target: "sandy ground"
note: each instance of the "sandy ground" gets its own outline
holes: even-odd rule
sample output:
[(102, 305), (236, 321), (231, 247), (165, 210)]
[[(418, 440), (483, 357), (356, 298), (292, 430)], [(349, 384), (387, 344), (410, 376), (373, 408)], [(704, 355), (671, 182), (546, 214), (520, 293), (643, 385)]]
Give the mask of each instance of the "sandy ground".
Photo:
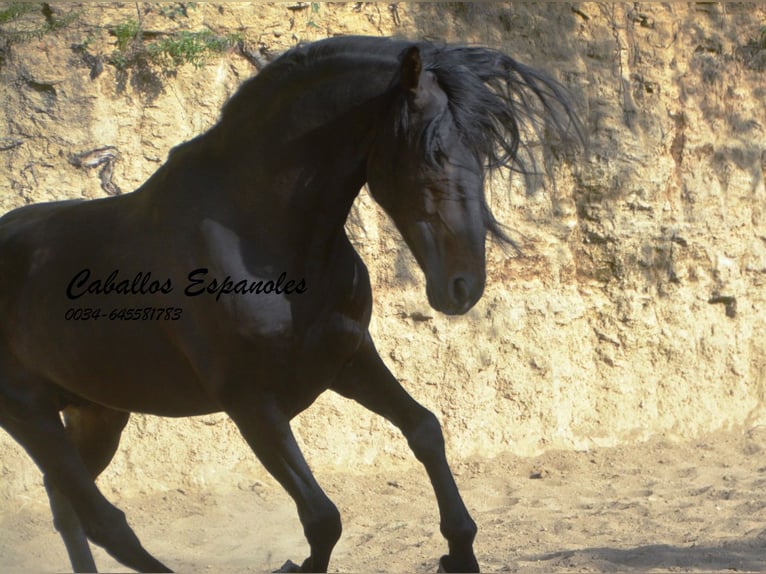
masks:
[[(551, 452), (536, 458), (503, 457), (455, 464), (457, 480), (480, 528), (475, 548), (483, 570), (501, 572), (591, 572), (766, 571), (766, 427), (742, 431), (719, 432), (691, 443), (679, 444), (658, 440), (635, 446), (580, 452)], [(303, 560), (306, 549), (292, 503), (276, 484), (256, 482), (225, 493), (172, 491), (145, 496), (116, 499), (149, 550), (178, 572), (220, 571), (234, 572), (271, 571), (286, 559)], [(415, 466), (361, 475), (337, 470), (316, 473), (344, 516), (344, 535), (338, 545), (329, 569), (335, 572), (434, 572), (445, 545), (439, 533), (434, 499), (423, 472)], [(69, 567), (63, 547), (52, 527), (46, 505), (38, 499), (20, 501), (0, 518), (0, 571), (61, 571)], [(96, 560), (102, 570), (124, 570), (99, 549)]]

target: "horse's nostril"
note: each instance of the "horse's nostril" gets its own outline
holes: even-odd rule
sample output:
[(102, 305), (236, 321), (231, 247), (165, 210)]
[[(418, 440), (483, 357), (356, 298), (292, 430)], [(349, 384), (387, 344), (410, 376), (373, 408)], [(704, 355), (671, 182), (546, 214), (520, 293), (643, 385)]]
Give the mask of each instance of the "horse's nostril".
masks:
[(455, 302), (462, 305), (469, 299), (469, 291), (467, 283), (465, 279), (461, 277), (459, 277), (454, 280), (453, 285), (453, 298)]

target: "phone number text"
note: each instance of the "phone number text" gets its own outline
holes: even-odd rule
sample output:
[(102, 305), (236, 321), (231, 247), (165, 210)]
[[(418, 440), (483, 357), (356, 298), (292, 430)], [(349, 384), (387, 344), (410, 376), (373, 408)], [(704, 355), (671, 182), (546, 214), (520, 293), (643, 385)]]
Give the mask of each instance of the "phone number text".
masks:
[(68, 321), (86, 321), (93, 320), (116, 321), (175, 321), (180, 319), (182, 315), (183, 309), (178, 307), (145, 307), (141, 308), (115, 308), (107, 310), (99, 308), (68, 308), (64, 315), (64, 319)]

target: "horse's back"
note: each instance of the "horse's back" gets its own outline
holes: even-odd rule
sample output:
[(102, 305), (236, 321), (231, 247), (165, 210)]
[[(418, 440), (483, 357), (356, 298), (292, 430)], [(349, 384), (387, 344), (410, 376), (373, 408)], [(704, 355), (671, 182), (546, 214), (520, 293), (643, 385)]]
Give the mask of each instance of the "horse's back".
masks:
[(0, 217), (0, 251), (14, 240), (25, 239), (33, 239), (39, 230), (39, 226), (45, 222), (52, 214), (75, 205), (82, 204), (83, 200), (74, 199), (68, 200), (28, 205), (17, 208)]
[[(7, 318), (5, 307), (13, 305), (19, 292), (23, 291), (26, 280), (35, 263), (35, 254), (42, 243), (46, 224), (53, 215), (76, 205), (83, 204), (82, 200), (67, 200), (65, 201), (28, 205), (17, 208), (0, 217), (0, 318)], [(0, 321), (0, 333), (4, 327)]]

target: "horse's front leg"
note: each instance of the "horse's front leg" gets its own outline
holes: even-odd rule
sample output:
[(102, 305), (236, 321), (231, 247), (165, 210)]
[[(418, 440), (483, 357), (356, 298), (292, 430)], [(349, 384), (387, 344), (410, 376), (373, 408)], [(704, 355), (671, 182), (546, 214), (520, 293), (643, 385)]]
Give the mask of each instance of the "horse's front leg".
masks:
[(260, 461), (295, 501), (306, 538), (310, 546), (310, 555), (300, 567), (289, 561), (282, 566), (279, 572), (326, 572), (332, 551), (342, 531), (340, 515), (336, 507), (316, 482), (299, 448), (289, 425), (289, 418), (282, 412), (272, 395), (255, 393), (248, 389), (246, 393), (239, 393), (236, 399), (226, 406), (226, 410)]
[(386, 418), (401, 430), (414, 454), (424, 465), (435, 491), (441, 518), (440, 530), (448, 542), (449, 554), (441, 558), (440, 569), (447, 572), (477, 572), (479, 567), (473, 551), (473, 542), (477, 529), (462, 500), (445, 456), (444, 441), (440, 425), (436, 417), (407, 393), (381, 360), (368, 333), (363, 345), (345, 368), (332, 388), (341, 394), (353, 399), (370, 410)]

